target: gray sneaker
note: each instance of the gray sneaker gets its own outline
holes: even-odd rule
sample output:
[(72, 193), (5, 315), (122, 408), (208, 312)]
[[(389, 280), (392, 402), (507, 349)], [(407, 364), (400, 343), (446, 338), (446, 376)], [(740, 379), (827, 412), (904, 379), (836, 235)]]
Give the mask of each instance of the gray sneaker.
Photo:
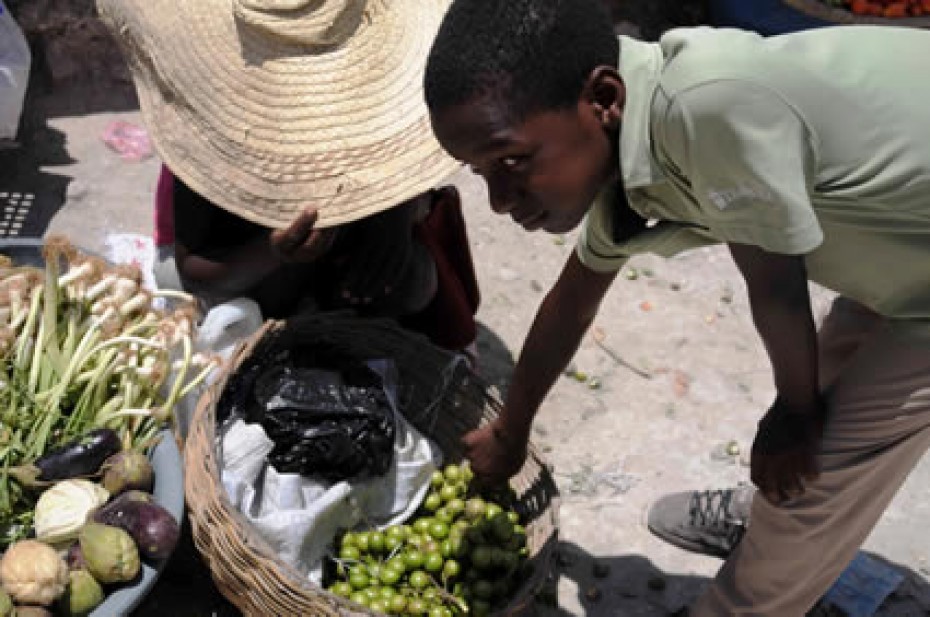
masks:
[(647, 526), (653, 534), (671, 544), (688, 551), (726, 559), (742, 539), (749, 521), (751, 503), (755, 488), (747, 485), (734, 488), (676, 493), (667, 495), (656, 501), (650, 508), (647, 515)]

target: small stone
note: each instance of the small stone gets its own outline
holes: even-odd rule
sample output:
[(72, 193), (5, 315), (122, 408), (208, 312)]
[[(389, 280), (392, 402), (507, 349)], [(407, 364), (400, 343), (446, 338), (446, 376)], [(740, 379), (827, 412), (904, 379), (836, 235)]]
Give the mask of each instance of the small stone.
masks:
[(734, 457), (739, 456), (741, 450), (739, 445), (737, 441), (732, 440), (726, 445), (726, 450), (727, 454)]
[(588, 387), (593, 390), (597, 390), (601, 388), (601, 384), (600, 380), (596, 377), (592, 377), (588, 382)]
[(610, 565), (600, 561), (594, 561), (592, 568), (592, 572), (593, 576), (600, 579), (607, 578), (610, 574)]
[(647, 586), (650, 590), (655, 591), (662, 591), (666, 589), (666, 582), (664, 578), (660, 576), (651, 576), (647, 582)]
[(573, 378), (580, 383), (584, 383), (588, 381), (589, 377), (587, 373), (583, 371), (576, 370), (572, 375)]
[(624, 273), (625, 278), (632, 281), (637, 279), (639, 275), (638, 271), (634, 268), (627, 268)]
[(644, 301), (640, 303), (640, 309), (645, 312), (647, 312), (652, 311), (653, 307), (652, 303), (648, 301)]
[(585, 598), (590, 602), (598, 602), (602, 597), (602, 593), (599, 587), (595, 586), (589, 586), (585, 591)]
[(649, 268), (643, 268), (641, 271), (642, 275), (646, 277), (652, 277), (654, 276), (654, 272)]
[(558, 246), (562, 246), (566, 244), (566, 242), (565, 237), (561, 235), (558, 235), (553, 238), (553, 243)]
[(681, 288), (681, 284), (677, 282), (670, 282), (669, 285), (669, 289), (673, 291), (679, 291)]
[(531, 290), (537, 293), (539, 293), (543, 291), (543, 287), (542, 286), (539, 282), (535, 280), (531, 280), (530, 282), (530, 286)]

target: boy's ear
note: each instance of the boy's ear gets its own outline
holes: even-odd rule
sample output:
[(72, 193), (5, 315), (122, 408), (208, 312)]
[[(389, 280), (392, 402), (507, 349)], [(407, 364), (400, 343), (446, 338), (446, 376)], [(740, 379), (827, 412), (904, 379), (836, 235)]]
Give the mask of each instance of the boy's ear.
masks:
[(591, 107), (597, 118), (606, 129), (615, 129), (620, 126), (625, 102), (625, 85), (616, 68), (608, 66), (598, 66), (591, 72), (586, 81), (583, 91), (583, 98)]

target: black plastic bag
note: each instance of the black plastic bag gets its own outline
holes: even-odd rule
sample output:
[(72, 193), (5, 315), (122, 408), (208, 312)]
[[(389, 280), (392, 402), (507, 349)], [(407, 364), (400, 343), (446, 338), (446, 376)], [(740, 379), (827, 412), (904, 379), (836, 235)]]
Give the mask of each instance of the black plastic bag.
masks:
[(340, 369), (274, 365), (264, 370), (254, 381), (253, 394), (258, 413), (262, 426), (275, 444), (268, 461), (280, 472), (295, 473), (330, 481), (378, 476), (387, 472), (393, 457), (395, 430), (394, 413), (385, 393), (381, 377), (363, 364), (347, 365)]

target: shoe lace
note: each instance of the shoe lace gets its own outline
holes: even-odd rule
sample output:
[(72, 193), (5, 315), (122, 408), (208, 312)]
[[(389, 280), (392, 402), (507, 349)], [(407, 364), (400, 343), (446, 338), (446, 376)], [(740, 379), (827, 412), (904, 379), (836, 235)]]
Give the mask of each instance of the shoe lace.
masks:
[(729, 540), (735, 544), (745, 532), (745, 525), (731, 510), (731, 505), (734, 501), (735, 489), (718, 489), (716, 490), (696, 491), (691, 494), (689, 505), (689, 512), (691, 525), (704, 527), (717, 528), (724, 532)]

